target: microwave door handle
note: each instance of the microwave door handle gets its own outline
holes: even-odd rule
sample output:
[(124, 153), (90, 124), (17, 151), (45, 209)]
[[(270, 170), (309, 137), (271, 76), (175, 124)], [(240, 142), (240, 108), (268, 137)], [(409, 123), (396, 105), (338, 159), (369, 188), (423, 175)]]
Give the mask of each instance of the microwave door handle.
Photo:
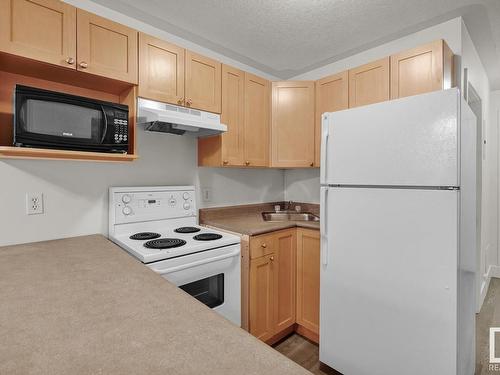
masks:
[(108, 126), (108, 121), (106, 111), (105, 111), (103, 106), (101, 106), (101, 109), (104, 116), (104, 121), (105, 129), (104, 129), (100, 143), (103, 144), (105, 138), (107, 134)]

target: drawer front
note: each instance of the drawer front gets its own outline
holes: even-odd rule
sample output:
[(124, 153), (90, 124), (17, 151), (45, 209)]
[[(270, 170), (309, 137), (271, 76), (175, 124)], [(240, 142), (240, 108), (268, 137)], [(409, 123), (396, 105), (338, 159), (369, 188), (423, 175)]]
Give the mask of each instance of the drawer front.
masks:
[(259, 236), (251, 237), (250, 242), (250, 258), (253, 259), (268, 255), (274, 252), (275, 244), (274, 245), (275, 234), (269, 234), (267, 235), (263, 235)]

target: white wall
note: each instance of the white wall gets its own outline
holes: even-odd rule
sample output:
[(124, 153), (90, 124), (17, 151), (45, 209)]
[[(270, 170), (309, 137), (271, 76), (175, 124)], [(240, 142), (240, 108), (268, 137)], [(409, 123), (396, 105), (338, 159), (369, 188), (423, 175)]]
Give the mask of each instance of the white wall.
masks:
[(462, 72), (466, 67), (468, 71), (468, 80), (478, 93), (482, 100), (483, 126), (483, 138), (488, 142), (482, 162), (482, 184), (481, 247), (478, 280), (479, 294), (478, 307), (482, 304), (488, 288), (490, 267), (499, 263), (497, 254), (498, 244), (497, 236), (498, 230), (498, 221), (497, 217), (498, 207), (498, 139), (497, 124), (491, 116), (490, 107), (490, 84), (484, 68), (464, 23), (461, 22), (461, 35), (462, 45), (461, 62)]
[[(137, 135), (139, 158), (136, 162), (115, 164), (107, 163), (30, 160), (12, 160), (0, 159), (0, 246), (5, 245), (96, 233), (107, 234), (107, 190), (109, 186), (166, 185), (196, 185), (199, 191), (201, 186), (212, 188), (212, 202), (204, 203), (198, 198), (199, 207), (266, 202), (284, 199), (284, 178), (282, 170), (256, 170), (197, 168), (197, 141), (189, 137), (146, 133), (141, 128)], [(273, 78), (255, 69), (220, 55), (86, 0), (70, 0), (71, 4), (165, 39), (190, 49), (253, 73), (269, 78)], [(25, 214), (25, 196), (27, 192), (40, 192), (44, 194), (45, 214), (29, 216)]]

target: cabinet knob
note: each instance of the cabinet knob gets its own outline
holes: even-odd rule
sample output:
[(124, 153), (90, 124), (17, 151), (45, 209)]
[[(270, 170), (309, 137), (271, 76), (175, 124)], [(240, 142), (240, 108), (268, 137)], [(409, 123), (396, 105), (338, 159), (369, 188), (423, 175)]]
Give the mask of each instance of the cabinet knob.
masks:
[(86, 69), (88, 66), (88, 64), (86, 62), (82, 61), (82, 63), (81, 61), (79, 65), (82, 69)]
[(314, 162), (311, 162), (310, 165), (310, 167), (313, 167), (314, 166)]
[(270, 259), (270, 261), (274, 261), (274, 256), (271, 256)]
[(229, 164), (228, 163), (228, 160), (224, 160), (223, 163), (225, 165)]
[(247, 166), (251, 164), (250, 163), (249, 161), (245, 161), (245, 165)]
[(188, 107), (189, 106), (192, 104), (192, 100), (190, 99), (188, 99), (186, 103)]
[(68, 57), (66, 60), (67, 64), (72, 65), (76, 62), (75, 61), (72, 57)]
[(183, 104), (184, 100), (184, 98), (180, 98), (177, 102), (179, 105)]
[(262, 243), (261, 246), (263, 248), (267, 248), (267, 244), (266, 243)]

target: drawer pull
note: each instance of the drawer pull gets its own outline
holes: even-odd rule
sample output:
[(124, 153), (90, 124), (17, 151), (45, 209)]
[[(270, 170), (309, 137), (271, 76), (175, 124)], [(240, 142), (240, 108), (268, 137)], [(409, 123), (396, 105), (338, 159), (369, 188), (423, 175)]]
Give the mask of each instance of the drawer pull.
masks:
[(263, 248), (267, 248), (267, 244), (266, 243), (262, 243), (261, 246)]
[(274, 256), (271, 256), (270, 259), (270, 261), (274, 261)]

